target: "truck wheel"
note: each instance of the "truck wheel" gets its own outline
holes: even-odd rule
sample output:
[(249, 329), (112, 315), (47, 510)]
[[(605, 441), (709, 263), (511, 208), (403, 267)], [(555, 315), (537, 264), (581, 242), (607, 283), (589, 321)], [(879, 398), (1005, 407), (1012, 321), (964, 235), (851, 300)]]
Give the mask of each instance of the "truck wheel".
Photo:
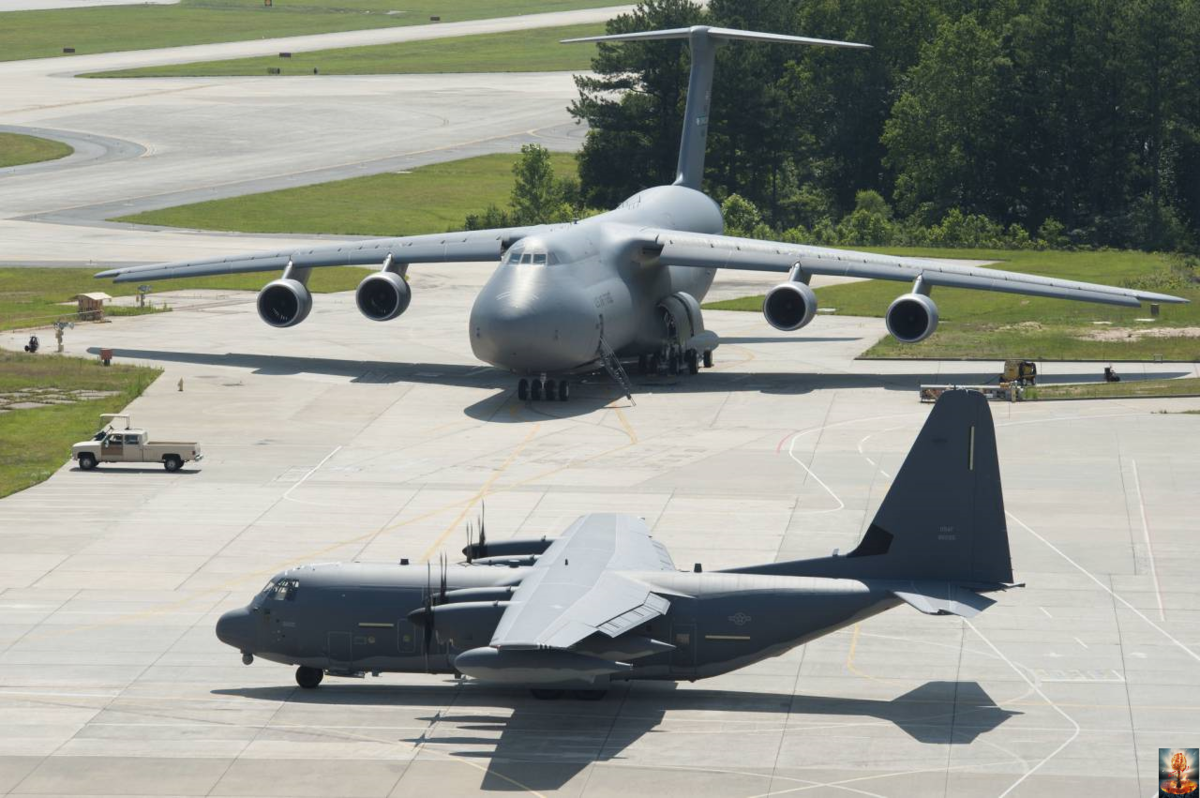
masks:
[(305, 689), (314, 689), (323, 681), (323, 670), (307, 666), (301, 666), (296, 669), (295, 677), (298, 685)]
[(79, 466), (81, 470), (91, 470), (95, 468), (96, 464), (96, 460), (94, 456), (88, 453), (80, 455), (78, 459)]
[(171, 472), (178, 471), (182, 466), (183, 462), (177, 455), (169, 455), (164, 458), (163, 463), (166, 471)]

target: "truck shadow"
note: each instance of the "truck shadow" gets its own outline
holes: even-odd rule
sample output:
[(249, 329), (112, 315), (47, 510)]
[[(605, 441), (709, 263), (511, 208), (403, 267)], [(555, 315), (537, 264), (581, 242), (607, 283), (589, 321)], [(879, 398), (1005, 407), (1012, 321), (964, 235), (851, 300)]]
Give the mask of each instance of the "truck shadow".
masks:
[[(160, 465), (152, 467), (146, 466), (122, 466), (110, 464), (99, 464), (90, 471), (107, 475), (127, 475), (153, 473), (168, 475), (182, 475), (187, 476), (201, 474), (201, 468), (181, 468), (174, 472), (168, 472)], [(74, 472), (80, 472), (84, 470), (77, 465), (69, 469)]]
[[(706, 735), (716, 744), (724, 735), (763, 737), (780, 735), (821, 737), (851, 727), (873, 727), (892, 724), (923, 745), (968, 745), (1020, 713), (999, 707), (977, 682), (931, 681), (889, 700), (682, 688), (670, 682), (639, 682), (615, 685), (603, 701), (537, 701), (523, 691), (491, 687), (471, 681), (448, 686), (384, 686), (327, 682), (320, 689), (308, 691), (290, 687), (260, 687), (213, 690), (214, 694), (293, 704), (338, 706), (337, 724), (352, 724), (358, 706), (365, 716), (373, 708), (395, 707), (423, 729), (418, 735), (395, 740), (445, 756), (488, 761), (480, 788), (489, 791), (538, 791), (559, 789), (593, 763), (626, 759), (625, 751), (646, 735), (671, 733), (679, 717), (690, 717), (684, 731), (697, 742), (697, 759), (703, 764)], [(742, 730), (731, 733), (729, 724), (737, 724)], [(682, 713), (669, 720), (667, 712)]]

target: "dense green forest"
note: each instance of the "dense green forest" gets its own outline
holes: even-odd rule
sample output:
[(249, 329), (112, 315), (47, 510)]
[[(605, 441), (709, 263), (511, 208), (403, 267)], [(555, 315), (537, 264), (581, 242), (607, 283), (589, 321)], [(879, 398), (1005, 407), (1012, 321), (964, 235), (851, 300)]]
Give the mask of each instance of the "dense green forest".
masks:
[[(711, 0), (706, 11), (688, 0), (648, 0), (608, 23), (609, 33), (705, 24), (864, 42), (875, 49), (863, 51), (736, 42), (720, 48), (712, 104), (704, 189), (725, 204), (731, 231), (822, 243), (1008, 246), (1104, 246), (1164, 250), (1194, 247), (1200, 239), (1200, 35), (1200, 3), (1195, 0)], [(684, 41), (602, 44), (591, 74), (576, 77), (579, 93), (571, 113), (591, 126), (579, 160), (582, 205), (608, 208), (641, 188), (673, 181), (687, 82), (688, 54)]]

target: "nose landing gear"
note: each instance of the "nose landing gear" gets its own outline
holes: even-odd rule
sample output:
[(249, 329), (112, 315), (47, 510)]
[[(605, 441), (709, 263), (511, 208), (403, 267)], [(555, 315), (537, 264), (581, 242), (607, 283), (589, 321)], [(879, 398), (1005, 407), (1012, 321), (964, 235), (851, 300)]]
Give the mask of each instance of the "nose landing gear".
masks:
[(557, 400), (563, 402), (568, 401), (570, 394), (570, 383), (565, 379), (558, 381), (543, 376), (533, 379), (521, 378), (518, 383), (518, 399), (522, 401), (553, 401)]

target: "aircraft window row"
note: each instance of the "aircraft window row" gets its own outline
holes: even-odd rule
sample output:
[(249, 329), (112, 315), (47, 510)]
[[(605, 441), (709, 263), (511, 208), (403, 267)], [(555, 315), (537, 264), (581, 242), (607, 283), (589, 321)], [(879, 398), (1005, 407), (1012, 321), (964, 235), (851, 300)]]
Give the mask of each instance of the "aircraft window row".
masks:
[(518, 264), (527, 265), (555, 265), (560, 262), (554, 253), (523, 253), (513, 251), (508, 257), (506, 262), (510, 265)]
[(281, 601), (286, 600), (290, 601), (294, 599), (299, 587), (299, 580), (293, 579), (281, 579), (273, 584), (269, 584), (267, 590), (268, 597), (274, 600)]

